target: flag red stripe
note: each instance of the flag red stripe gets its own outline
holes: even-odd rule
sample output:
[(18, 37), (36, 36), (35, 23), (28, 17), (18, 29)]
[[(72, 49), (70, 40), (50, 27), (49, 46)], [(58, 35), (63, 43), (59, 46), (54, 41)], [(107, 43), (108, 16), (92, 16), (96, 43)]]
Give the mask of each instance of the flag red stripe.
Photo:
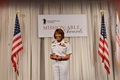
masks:
[(109, 60), (105, 57), (104, 58), (104, 59), (108, 64), (110, 66)]
[(109, 66), (108, 68), (105, 64), (104, 66), (107, 71), (109, 75), (110, 73)]
[(120, 38), (117, 32), (116, 35), (116, 40), (120, 48)]
[(15, 59), (14, 61), (14, 56), (15, 58), (19, 51), (20, 51), (24, 48), (22, 46), (20, 49), (15, 52), (15, 53), (11, 55), (11, 60), (13, 64), (14, 67), (16, 64)]
[(107, 52), (106, 48), (104, 48), (104, 52), (108, 55), (108, 50)]
[(14, 56), (15, 58), (16, 56), (19, 52), (20, 51), (24, 48), (22, 46), (21, 48), (16, 51), (16, 52), (11, 55), (11, 59), (13, 63), (15, 62), (14, 60)]
[(104, 62), (104, 56), (99, 50), (98, 53), (101, 58), (102, 58), (102, 62)]
[(100, 37), (100, 42), (104, 43), (103, 42), (105, 41), (101, 38), (103, 37)]
[(22, 44), (22, 41), (18, 43), (14, 46), (13, 45), (12, 51), (20, 45)]
[(20, 48), (15, 52), (12, 54), (12, 58), (15, 57), (16, 57), (16, 55), (24, 48), (22, 47)]
[(20, 35), (14, 39), (13, 42), (13, 43), (20, 39), (21, 37), (21, 35)]
[(108, 44), (106, 40), (104, 40), (104, 44), (108, 47)]
[(102, 51), (104, 49), (103, 46), (102, 47), (100, 43), (99, 46), (99, 47)]
[(103, 60), (104, 55), (103, 57), (103, 55), (99, 50), (98, 53)]

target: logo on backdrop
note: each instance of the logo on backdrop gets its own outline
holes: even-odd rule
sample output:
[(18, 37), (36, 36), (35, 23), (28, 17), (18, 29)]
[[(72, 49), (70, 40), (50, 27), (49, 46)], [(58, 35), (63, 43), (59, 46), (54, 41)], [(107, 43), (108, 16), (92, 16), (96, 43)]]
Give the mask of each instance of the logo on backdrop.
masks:
[(44, 26), (46, 23), (53, 23), (60, 22), (60, 20), (46, 20), (44, 17), (43, 22)]
[(46, 19), (44, 17), (43, 22), (43, 24), (46, 24)]

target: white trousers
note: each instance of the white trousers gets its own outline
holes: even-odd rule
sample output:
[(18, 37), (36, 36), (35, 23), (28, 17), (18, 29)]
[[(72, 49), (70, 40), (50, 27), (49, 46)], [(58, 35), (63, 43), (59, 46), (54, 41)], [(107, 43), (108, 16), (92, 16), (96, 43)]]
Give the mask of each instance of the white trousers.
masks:
[(68, 70), (68, 62), (69, 64), (68, 60), (66, 61), (58, 61), (52, 60), (52, 66), (53, 76), (54, 80), (67, 80)]

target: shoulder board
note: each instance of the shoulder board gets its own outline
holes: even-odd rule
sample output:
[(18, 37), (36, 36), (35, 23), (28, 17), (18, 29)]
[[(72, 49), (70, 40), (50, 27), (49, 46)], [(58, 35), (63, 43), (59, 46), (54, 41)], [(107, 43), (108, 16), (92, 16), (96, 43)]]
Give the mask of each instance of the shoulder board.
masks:
[(53, 44), (55, 41), (52, 41)]
[(63, 41), (66, 43), (68, 43), (68, 41), (66, 40)]

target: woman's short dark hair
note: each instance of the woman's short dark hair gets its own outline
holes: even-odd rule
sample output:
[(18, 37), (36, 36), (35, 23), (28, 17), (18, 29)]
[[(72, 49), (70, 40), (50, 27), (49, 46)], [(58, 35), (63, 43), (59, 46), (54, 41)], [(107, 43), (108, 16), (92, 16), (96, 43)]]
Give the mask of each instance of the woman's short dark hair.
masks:
[(56, 39), (55, 35), (56, 33), (61, 34), (63, 40), (64, 38), (64, 31), (63, 30), (59, 28), (60, 29), (56, 29), (54, 33), (54, 38)]

